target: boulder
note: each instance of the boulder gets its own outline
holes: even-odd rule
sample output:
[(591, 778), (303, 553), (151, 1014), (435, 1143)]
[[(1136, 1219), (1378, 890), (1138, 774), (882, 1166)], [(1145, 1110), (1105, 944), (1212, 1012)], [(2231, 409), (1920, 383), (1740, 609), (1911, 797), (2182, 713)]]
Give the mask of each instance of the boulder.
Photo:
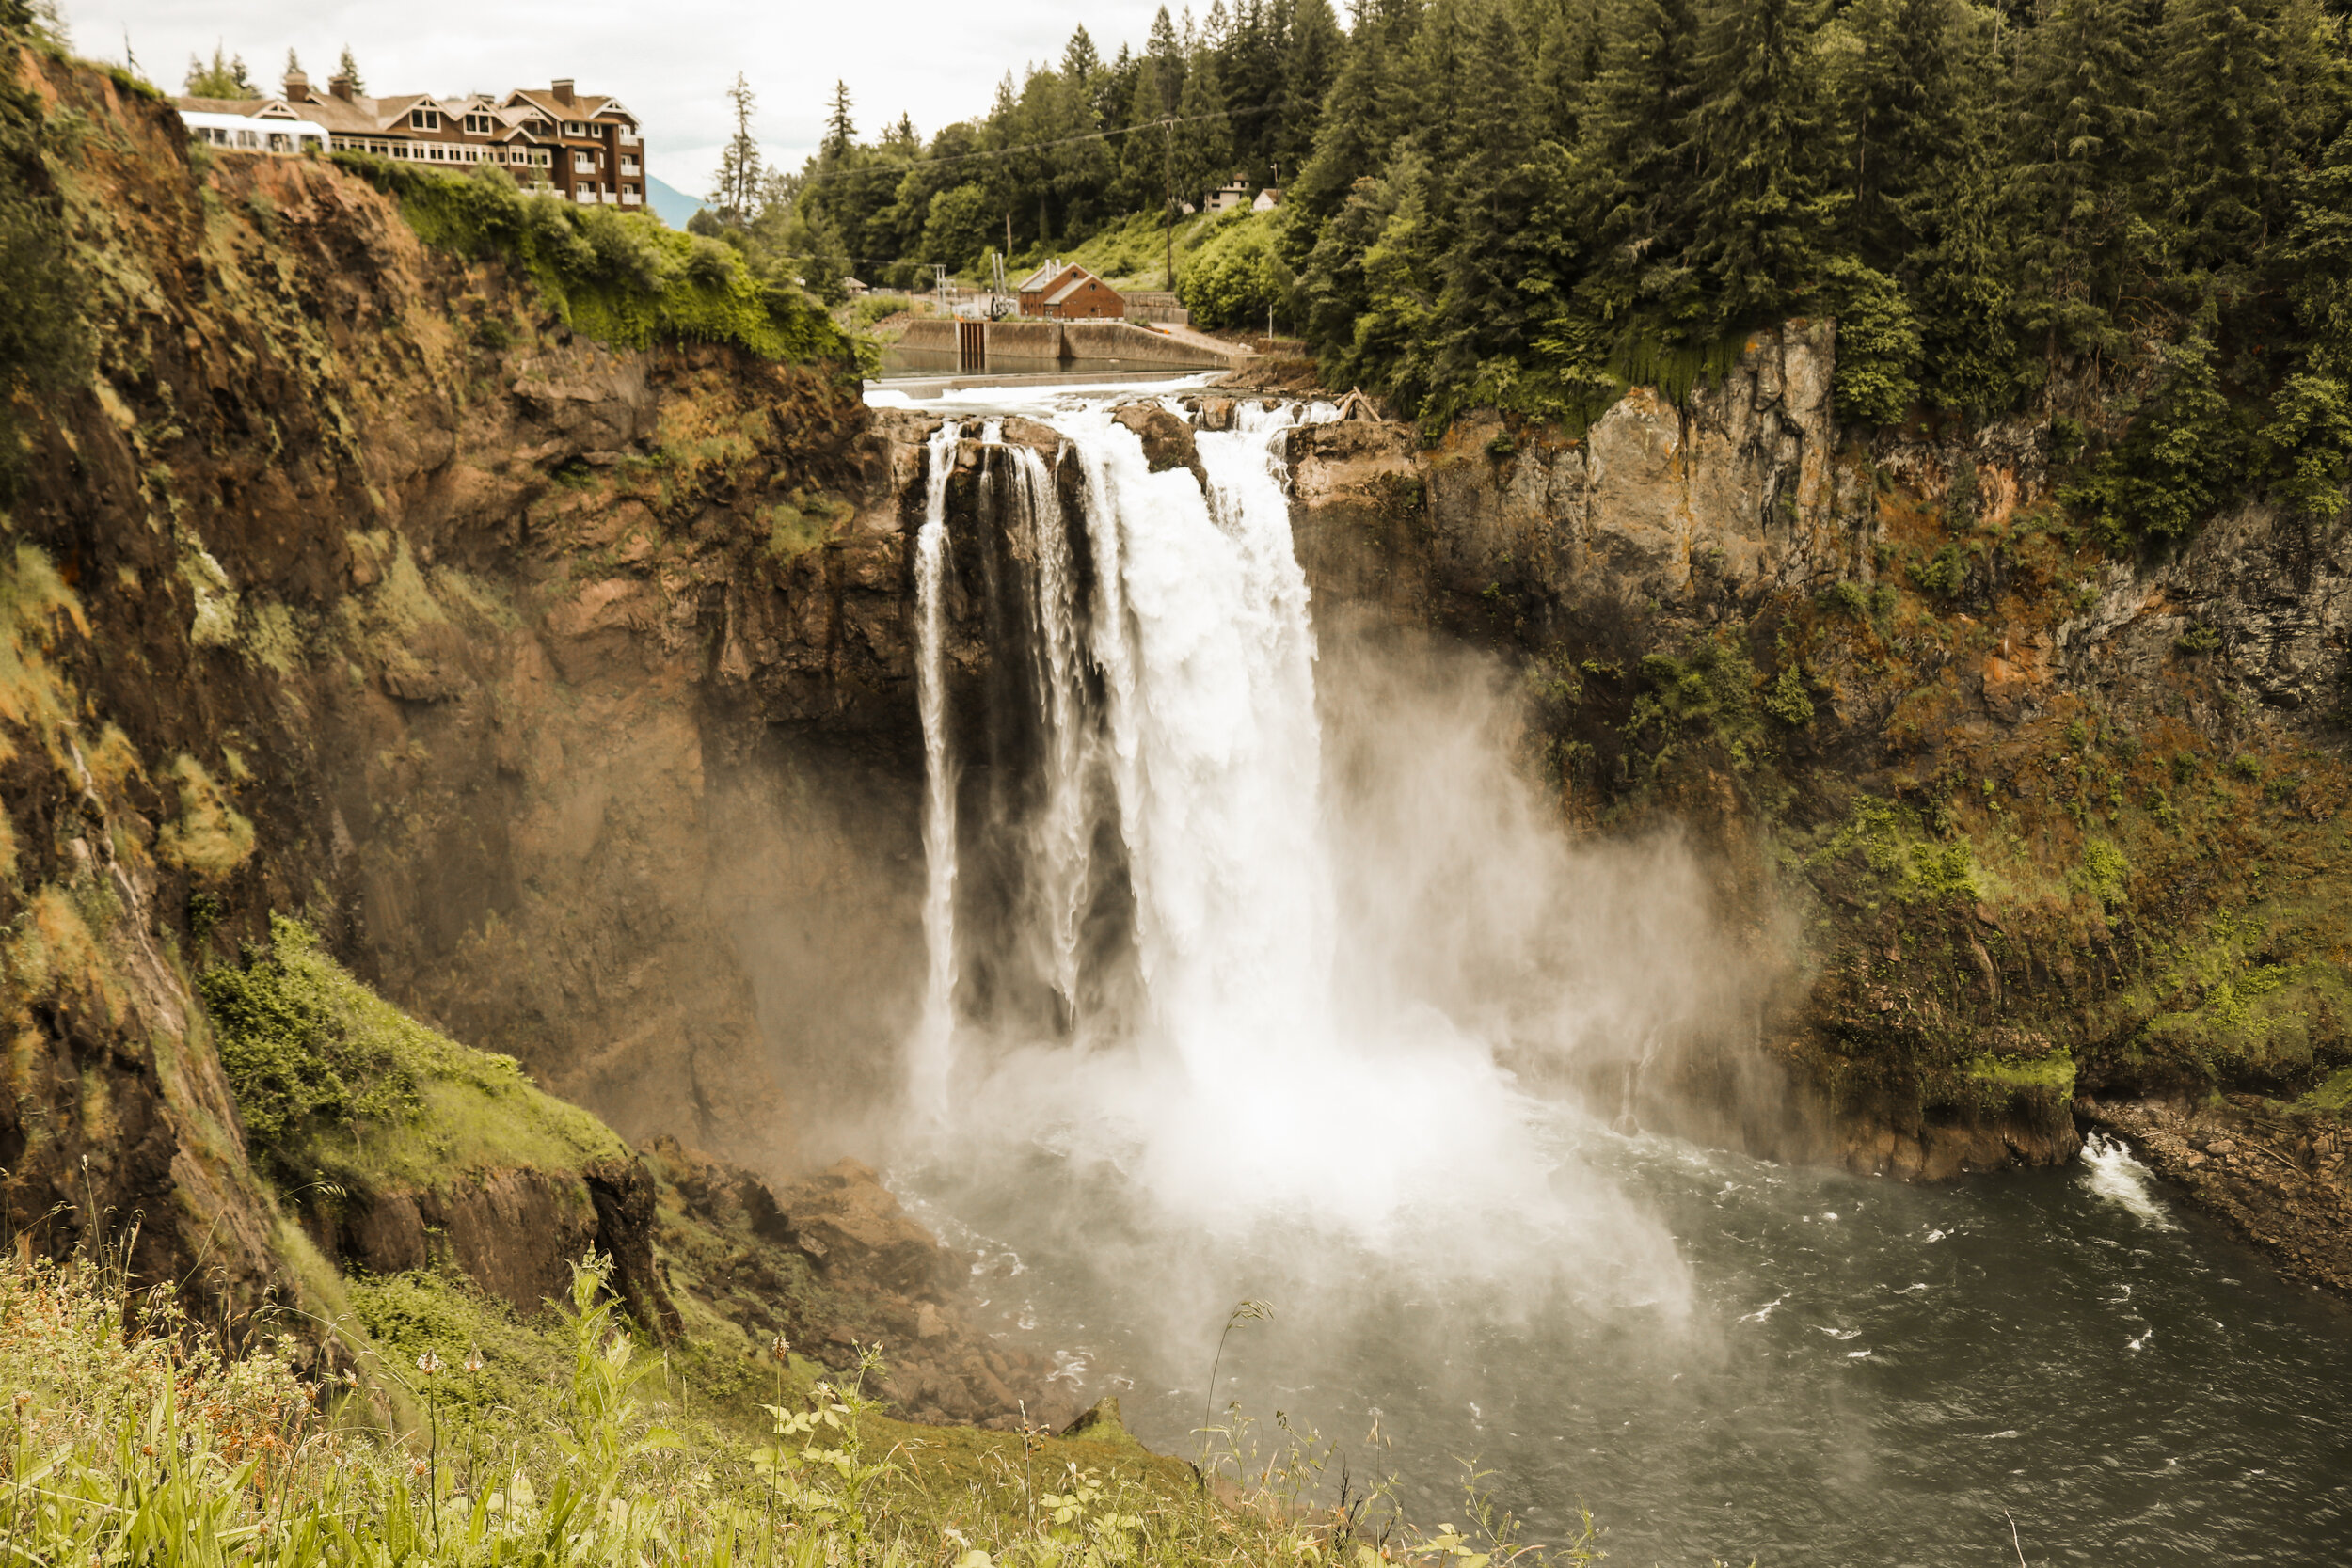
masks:
[(1187, 468), (1205, 485), (1205, 473), (1200, 460), (1192, 426), (1181, 417), (1157, 404), (1125, 404), (1113, 411), (1113, 420), (1139, 436), (1150, 470), (1156, 473), (1178, 467)]

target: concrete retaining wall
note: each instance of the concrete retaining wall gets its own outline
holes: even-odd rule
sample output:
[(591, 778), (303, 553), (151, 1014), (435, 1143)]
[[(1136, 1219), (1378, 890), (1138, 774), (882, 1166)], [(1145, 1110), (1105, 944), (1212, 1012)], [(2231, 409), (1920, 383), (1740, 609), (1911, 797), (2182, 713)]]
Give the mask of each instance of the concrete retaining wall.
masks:
[[(1049, 368), (1072, 360), (1110, 359), (1176, 368), (1224, 368), (1235, 358), (1193, 341), (1180, 341), (1128, 322), (1025, 320), (986, 323), (987, 358), (989, 368)], [(925, 357), (943, 355), (951, 365), (959, 355), (957, 321), (932, 318), (911, 322), (896, 345), (905, 354)]]
[(1127, 323), (1079, 323), (1064, 325), (1065, 354), (1072, 358), (1108, 358), (1187, 368), (1223, 368), (1234, 362), (1235, 356), (1214, 351), (1194, 342), (1184, 341)]

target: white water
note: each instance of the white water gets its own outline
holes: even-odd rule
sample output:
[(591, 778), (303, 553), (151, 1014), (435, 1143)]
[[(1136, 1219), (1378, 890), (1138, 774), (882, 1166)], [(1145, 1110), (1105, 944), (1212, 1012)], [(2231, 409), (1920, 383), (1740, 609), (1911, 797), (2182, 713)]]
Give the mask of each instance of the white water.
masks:
[(2080, 1152), (2086, 1185), (2101, 1198), (2119, 1205), (2156, 1229), (2169, 1229), (2175, 1227), (2154, 1196), (2152, 1172), (2133, 1156), (2123, 1141), (2094, 1132), (2086, 1138)]
[[(1196, 433), (1206, 484), (1183, 467), (1152, 473), (1138, 436), (1114, 421), (1109, 402), (1063, 398), (1022, 410), (1053, 423), (1077, 469), (1090, 583), (1081, 595), (1052, 472), (1039, 452), (1018, 444), (990, 454), (1009, 532), (1032, 559), (1039, 801), (1020, 832), (1028, 930), (1020, 943), (1061, 1007), (1057, 1026), (983, 1041), (954, 1026), (953, 859), (943, 711), (926, 697), (930, 982), (916, 1061), (919, 1109), (946, 1108), (967, 1148), (1044, 1146), (1076, 1165), (1119, 1172), (1167, 1220), (1194, 1234), (1275, 1223), (1389, 1248), (1408, 1243), (1447, 1269), (1496, 1267), (1573, 1234), (1641, 1276), (1628, 1291), (1653, 1300), (1680, 1290), (1670, 1237), (1560, 1146), (1557, 1108), (1535, 1106), (1497, 1060), (1497, 1042), (1400, 978), (1424, 952), (1372, 974), (1360, 955), (1340, 961), (1368, 920), (1360, 854), (1342, 875), (1308, 585), (1292, 546), (1283, 450), (1288, 430), (1330, 410), (1243, 406), (1232, 431)], [(1122, 848), (1136, 996), (1091, 1012), (1082, 930), (1102, 822)], [(1416, 866), (1418, 882), (1513, 880), (1525, 867)], [(1406, 839), (1427, 831), (1438, 859), (1488, 830), (1432, 822), (1402, 824)], [(1456, 936), (1386, 932), (1399, 954)], [(1444, 762), (1425, 785), (1439, 795), (1459, 785)], [(938, 603), (935, 581), (921, 605), (930, 639)], [(933, 441), (934, 486), (954, 451)], [(1457, 907), (1484, 893), (1447, 893)]]
[(925, 517), (916, 538), (917, 641), (917, 701), (925, 744), (926, 767), (922, 834), (927, 862), (923, 922), (927, 957), (926, 985), (918, 1024), (909, 1051), (911, 1099), (918, 1114), (934, 1122), (945, 1115), (952, 1063), (956, 965), (954, 917), (957, 866), (955, 780), (947, 742), (944, 669), (944, 584), (946, 556), (946, 491), (956, 454), (959, 426), (952, 420), (945, 422), (929, 442)]

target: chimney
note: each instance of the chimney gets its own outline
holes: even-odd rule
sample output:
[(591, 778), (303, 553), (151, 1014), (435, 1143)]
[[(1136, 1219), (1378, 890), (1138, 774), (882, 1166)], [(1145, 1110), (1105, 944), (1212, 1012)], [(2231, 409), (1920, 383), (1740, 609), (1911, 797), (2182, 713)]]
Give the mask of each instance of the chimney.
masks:
[(554, 99), (560, 103), (569, 107), (574, 102), (574, 79), (557, 79), (552, 83), (551, 93)]
[(285, 75), (283, 82), (284, 97), (288, 102), (297, 103), (310, 102), (309, 80), (305, 71), (292, 71)]
[(330, 94), (335, 98), (348, 103), (354, 99), (354, 86), (351, 76), (339, 74), (330, 78), (328, 85)]

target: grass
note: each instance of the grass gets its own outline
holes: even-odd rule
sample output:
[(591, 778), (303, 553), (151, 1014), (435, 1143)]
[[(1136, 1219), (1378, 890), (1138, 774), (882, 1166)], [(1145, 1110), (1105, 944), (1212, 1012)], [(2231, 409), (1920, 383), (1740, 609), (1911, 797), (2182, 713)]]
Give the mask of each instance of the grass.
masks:
[[(594, 1259), (577, 1268), (568, 1300), (534, 1325), (455, 1299), (445, 1282), (403, 1279), (355, 1285), (352, 1320), (257, 1338), (234, 1350), (199, 1328), (167, 1289), (130, 1292), (115, 1270), (85, 1261), (57, 1265), (0, 1255), (0, 1417), (9, 1473), (0, 1486), (0, 1568), (71, 1562), (138, 1563), (150, 1568), (352, 1568), (396, 1562), (428, 1568), (941, 1564), (970, 1568), (1109, 1565), (1545, 1561), (1471, 1480), (1469, 1531), (1421, 1532), (1401, 1522), (1379, 1496), (1314, 1507), (1322, 1471), (1314, 1442), (1290, 1433), (1272, 1454), (1227, 1428), (1210, 1485), (1181, 1465), (1151, 1458), (1108, 1422), (1083, 1440), (910, 1427), (886, 1418), (868, 1391), (882, 1369), (874, 1346), (843, 1373), (813, 1376), (797, 1358), (778, 1358), (750, 1430), (738, 1432), (691, 1407), (681, 1378), (625, 1332)], [(1553, 1561), (1591, 1562), (1590, 1536)]]

